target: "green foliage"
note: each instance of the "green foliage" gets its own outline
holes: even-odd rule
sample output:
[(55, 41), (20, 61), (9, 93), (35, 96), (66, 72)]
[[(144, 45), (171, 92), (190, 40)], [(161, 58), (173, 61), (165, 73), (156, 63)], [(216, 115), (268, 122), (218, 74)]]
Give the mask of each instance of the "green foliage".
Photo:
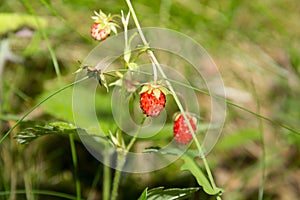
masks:
[(146, 188), (138, 199), (139, 200), (147, 200), (147, 196), (148, 188)]
[(181, 200), (186, 199), (192, 196), (195, 192), (199, 190), (199, 188), (186, 188), (180, 189), (182, 188), (176, 188), (164, 189), (164, 187), (157, 187), (159, 188), (155, 188), (148, 190), (148, 188), (145, 189), (141, 195), (138, 200)]
[(200, 155), (199, 154), (197, 150), (191, 150), (183, 151), (177, 148), (160, 149), (154, 148), (150, 148), (143, 151), (146, 152), (154, 152), (158, 153), (167, 154), (179, 155), (182, 157), (180, 157), (184, 162), (181, 168), (182, 171), (187, 170), (191, 172), (191, 173), (196, 179), (198, 183), (203, 189), (207, 194), (214, 195), (220, 195), (223, 193), (223, 189), (219, 188), (214, 188), (210, 183), (207, 177), (200, 167), (198, 165), (195, 160), (195, 158)]
[(182, 158), (184, 160), (184, 164), (182, 165), (181, 170), (187, 170), (191, 172), (192, 174), (196, 179), (199, 185), (203, 187), (203, 189), (207, 194), (214, 195), (221, 195), (223, 192), (223, 190), (219, 188), (214, 188), (210, 183), (201, 169), (195, 161), (195, 158), (187, 153), (183, 155)]
[(79, 129), (72, 124), (64, 122), (58, 121), (55, 122), (53, 122), (46, 124), (42, 125), (38, 125), (40, 124), (34, 125), (30, 124), (30, 126), (23, 129), (14, 136), (18, 143), (23, 144), (27, 144), (38, 138), (42, 136), (49, 135), (55, 135), (66, 136), (70, 134), (77, 134), (77, 130)]
[[(228, 85), (247, 90), (248, 77), (252, 77), (255, 82), (255, 87), (259, 88), (259, 98), (262, 98), (262, 110), (279, 121), (299, 129), (299, 99), (297, 95), (300, 70), (299, 65), (299, 22), (298, 1), (294, 0), (254, 1), (201, 1), (196, 0), (180, 1), (165, 0), (161, 1), (154, 1), (143, 0), (133, 2), (143, 26), (155, 26), (168, 27), (186, 33), (202, 44), (209, 52), (213, 54)], [(117, 13), (122, 9), (127, 10), (124, 1), (119, 1), (112, 6), (112, 1), (77, 0), (73, 1), (67, 0), (53, 2), (46, 0), (36, 1), (28, 0), (38, 19), (43, 27), (47, 25), (48, 38), (61, 65), (67, 73), (74, 71), (74, 62), (83, 58), (97, 43), (89, 39), (89, 24), (88, 19), (94, 10), (102, 9), (111, 13)], [(294, 184), (289, 183), (298, 183), (293, 167), (297, 170), (300, 144), (299, 135), (293, 134), (284, 134), (280, 137), (273, 137), (278, 133), (286, 132), (282, 129), (271, 128), (267, 122), (264, 131), (268, 132), (267, 142), (268, 156), (279, 164), (274, 167), (268, 167), (266, 177), (266, 194), (263, 199), (270, 199), (275, 196), (279, 198), (282, 192), (281, 188), (285, 188), (284, 196), (293, 196)], [(236, 155), (235, 148), (242, 148), (246, 144), (254, 148), (259, 148), (259, 131), (249, 126), (248, 120), (252, 122), (257, 119), (258, 115), (242, 120), (228, 119), (225, 126), (239, 131), (231, 133), (224, 129), (224, 134), (217, 144), (215, 151), (221, 151), (230, 156)], [(255, 199), (253, 190), (260, 186), (247, 183), (257, 181), (257, 174), (264, 173), (257, 167), (253, 168), (253, 173), (246, 173), (237, 166), (232, 169), (225, 169), (228, 182), (224, 186), (234, 187), (226, 192), (228, 199)], [(28, 12), (21, 1), (0, 1), (8, 5), (2, 7), (0, 18), (0, 34), (4, 34), (24, 26), (38, 29), (34, 17), (20, 13)], [(55, 134), (63, 136), (76, 133), (76, 128), (64, 122), (56, 122), (45, 124), (36, 123), (27, 125), (17, 134), (16, 139), (20, 142), (25, 144), (41, 136)], [(43, 114), (48, 114), (55, 119), (72, 121), (72, 89), (63, 92), (48, 100), (42, 107)], [(182, 156), (183, 164), (180, 170), (188, 170), (194, 175), (199, 185), (212, 193), (211, 187), (203, 170), (196, 165), (195, 157), (199, 152), (189, 150), (186, 156)], [(107, 114), (111, 113), (109, 95), (97, 91), (96, 100), (97, 113), (106, 115), (101, 119), (101, 127), (105, 130), (114, 129), (112, 122)], [(0, 160), (1, 175), (0, 185), (7, 180), (6, 197), (9, 197), (13, 188), (9, 188), (14, 181), (5, 176), (11, 167), (8, 162), (1, 160), (14, 156), (7, 153), (4, 157), (2, 153), (15, 151), (2, 151)], [(282, 93), (286, 93), (286, 89), (278, 89), (278, 85), (285, 85), (294, 93), (296, 98), (287, 97), (282, 103), (276, 99), (266, 99), (266, 92), (274, 90), (277, 96), (283, 96)], [(146, 139), (167, 141), (172, 135), (172, 124), (167, 123), (160, 133)], [(36, 59), (36, 51), (42, 51), (45, 46), (44, 40), (35, 40), (35, 51), (27, 51), (26, 55), (31, 59)], [(58, 88), (54, 80), (48, 88), (40, 96), (45, 97)], [(36, 191), (26, 185), (26, 189), (22, 194), (28, 193), (53, 196), (40, 190)], [(215, 155), (218, 162), (217, 172), (224, 172), (223, 166), (229, 163), (222, 163), (221, 155)], [(18, 188), (22, 187), (22, 180), (31, 176), (26, 169), (23, 176), (18, 176)], [(26, 108), (39, 100), (29, 96), (28, 100), (21, 105)], [(17, 121), (20, 117), (19, 112), (13, 113), (0, 113), (6, 117), (12, 114), (19, 117), (8, 121)], [(262, 82), (255, 72), (259, 70), (266, 70)], [(42, 61), (36, 65), (46, 73), (50, 73)], [(150, 190), (146, 189), (139, 199), (146, 199)], [(250, 168), (253, 163), (246, 160), (241, 164)], [(32, 182), (33, 186), (44, 185), (33, 178)], [(10, 103), (11, 98), (6, 98), (3, 103), (13, 107)], [(243, 108), (254, 110), (252, 105), (243, 104)], [(23, 74), (10, 67), (12, 74)], [(6, 74), (3, 78), (10, 84), (9, 78), (10, 74)], [(241, 160), (246, 156), (243, 152), (238, 152)], [(15, 159), (16, 166), (23, 166), (17, 158)], [(174, 149), (168, 153), (184, 153)], [(285, 78), (278, 84), (278, 75)], [(280, 159), (273, 159), (273, 155), (280, 155)], [(14, 45), (12, 50), (22, 50)], [(19, 157), (26, 157), (25, 150)], [(274, 71), (280, 72), (275, 76), (271, 75)], [(35, 83), (30, 85), (33, 88), (40, 84)], [(285, 76), (281, 71), (292, 73)], [(260, 159), (260, 154), (256, 153), (255, 158)], [(272, 81), (272, 86), (268, 87), (268, 81)], [(28, 162), (29, 166), (34, 166), (33, 162)], [(35, 74), (25, 74), (24, 76), (33, 76)], [(62, 199), (67, 197), (56, 195)], [(84, 177), (85, 172), (80, 171)], [(250, 145), (255, 141), (255, 146)], [(238, 192), (238, 197), (233, 194)], [(57, 177), (51, 177), (59, 181)], [(73, 193), (72, 190), (65, 193)], [(293, 149), (291, 153), (288, 148)], [(44, 2), (48, 2), (48, 7)], [(43, 173), (38, 176), (43, 177)], [(88, 185), (83, 186), (88, 189)], [(167, 190), (159, 189), (163, 192)]]

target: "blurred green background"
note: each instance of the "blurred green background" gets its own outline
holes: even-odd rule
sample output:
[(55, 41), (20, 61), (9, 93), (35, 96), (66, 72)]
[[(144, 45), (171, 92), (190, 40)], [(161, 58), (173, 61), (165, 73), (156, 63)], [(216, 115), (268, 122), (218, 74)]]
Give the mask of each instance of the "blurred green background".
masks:
[[(142, 27), (163, 27), (176, 30), (193, 38), (206, 49), (218, 66), (226, 87), (227, 97), (230, 101), (294, 128), (300, 131), (300, 5), (298, 0), (209, 1), (189, 0), (132, 0)], [(91, 17), (94, 10), (101, 10), (107, 13), (120, 13), (121, 9), (127, 12), (125, 1), (115, 0), (30, 0), (26, 1), (2, 0), (0, 4), (0, 30), (1, 42), (9, 40), (12, 53), (24, 58), (22, 62), (14, 62), (7, 60), (0, 71), (2, 84), (0, 117), (1, 123), (1, 138), (21, 115), (42, 98), (59, 87), (61, 83), (67, 84), (74, 81), (74, 72), (79, 68), (79, 64), (98, 43), (90, 38)], [(227, 119), (220, 139), (214, 150), (208, 156), (217, 185), (225, 189), (224, 199), (236, 200), (257, 199), (262, 174), (261, 163), (263, 153), (265, 149), (265, 172), (264, 199), (297, 199), (300, 195), (300, 136), (258, 118), (232, 106), (228, 106)], [(27, 145), (17, 144), (13, 137), (16, 131), (0, 145), (0, 199), (62, 199), (45, 195), (10, 194), (10, 190), (50, 190), (75, 195), (72, 159), (68, 139), (60, 136), (45, 136)], [(175, 163), (165, 169), (145, 174), (123, 174), (119, 199), (136, 199), (145, 187), (151, 188), (162, 185), (166, 187), (183, 187), (196, 186), (196, 180), (188, 173), (182, 173), (179, 169), (180, 163)], [(82, 186), (82, 196), (86, 199), (101, 199), (101, 192), (102, 165), (88, 153), (81, 143), (77, 142), (79, 180)], [(71, 102), (70, 90), (60, 94), (54, 103), (43, 106), (34, 111), (27, 119), (33, 121), (69, 120), (68, 109), (61, 105), (65, 102)], [(17, 31), (25, 26), (34, 30), (34, 34), (26, 38), (20, 38)], [(104, 112), (108, 106), (104, 96), (100, 104), (106, 104), (99, 112)], [(194, 199), (210, 198), (199, 192)], [(58, 81), (56, 65), (63, 76)], [(36, 25), (36, 18), (40, 23), (42, 30)], [(53, 48), (52, 56), (49, 50), (49, 44)], [(26, 16), (35, 14), (37, 18)], [(135, 28), (131, 20), (130, 27)]]

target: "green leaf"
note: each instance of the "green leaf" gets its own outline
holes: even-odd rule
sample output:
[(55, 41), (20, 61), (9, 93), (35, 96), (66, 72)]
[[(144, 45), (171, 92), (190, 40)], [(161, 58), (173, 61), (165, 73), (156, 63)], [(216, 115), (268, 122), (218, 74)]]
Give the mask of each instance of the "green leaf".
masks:
[(139, 200), (147, 200), (147, 192), (148, 188), (145, 188), (145, 189), (141, 195), (138, 199)]
[[(159, 188), (154, 188), (147, 191), (145, 189), (143, 193), (139, 199), (146, 200), (181, 200), (189, 198), (193, 194), (200, 189), (198, 188), (176, 188), (164, 189), (164, 187), (157, 187)], [(146, 199), (145, 196), (145, 191), (146, 191)], [(140, 198), (142, 197), (144, 198)]]
[(194, 159), (195, 157), (199, 156), (199, 152), (196, 150), (192, 150), (182, 151), (181, 149), (175, 148), (160, 149), (156, 148), (148, 148), (150, 149), (145, 149), (144, 152), (149, 152), (147, 153), (154, 152), (165, 154), (182, 155), (180, 159), (183, 159), (184, 163), (181, 168), (181, 170), (187, 170), (191, 172), (192, 174), (196, 179), (198, 183), (203, 189), (207, 194), (213, 195), (217, 195), (223, 193), (223, 189), (219, 188), (214, 189), (211, 185), (208, 179), (201, 169), (197, 164)]
[(182, 158), (184, 160), (184, 164), (182, 165), (181, 170), (187, 170), (191, 172), (192, 174), (196, 179), (199, 185), (202, 186), (203, 190), (208, 194), (213, 195), (217, 194), (220, 191), (214, 191), (214, 190), (211, 185), (207, 178), (197, 164), (195, 163), (194, 158), (191, 157), (186, 155), (183, 155)]
[(64, 122), (58, 121), (54, 122), (42, 125), (37, 123), (35, 123), (35, 125), (30, 124), (30, 127), (26, 127), (14, 136), (14, 139), (16, 139), (18, 143), (23, 144), (27, 144), (38, 138), (42, 136), (47, 135), (53, 134), (60, 135), (77, 134), (77, 130), (79, 129), (72, 124)]

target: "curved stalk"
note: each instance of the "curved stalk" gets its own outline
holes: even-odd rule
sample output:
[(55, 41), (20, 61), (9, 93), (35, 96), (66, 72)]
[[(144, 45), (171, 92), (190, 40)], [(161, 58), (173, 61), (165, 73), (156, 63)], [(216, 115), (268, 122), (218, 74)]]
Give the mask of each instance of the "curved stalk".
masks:
[(117, 165), (113, 182), (113, 187), (111, 196), (111, 200), (116, 200), (117, 198), (118, 191), (120, 179), (122, 169), (124, 165), (126, 160), (126, 156), (128, 152), (134, 144), (145, 120), (146, 118), (146, 116), (144, 116), (141, 123), (133, 137), (130, 141), (126, 148), (127, 149), (118, 149), (117, 152)]
[(116, 200), (117, 198), (119, 186), (120, 179), (123, 166), (125, 162), (127, 152), (123, 151), (123, 149), (118, 149), (117, 152), (117, 164), (114, 177), (113, 183), (113, 187), (111, 195), (111, 200)]
[(6, 138), (21, 122), (30, 114), (37, 108), (42, 104), (52, 97), (64, 90), (76, 84), (88, 79), (90, 77), (85, 77), (79, 80), (69, 84), (63, 87), (51, 94), (34, 106), (25, 113), (16, 123), (13, 127), (11, 127), (9, 131), (1, 138), (0, 143), (1, 144)]
[[(196, 145), (199, 152), (199, 155), (203, 161), (204, 166), (206, 170), (211, 185), (214, 190), (217, 190), (212, 174), (207, 161), (205, 157), (204, 153), (200, 144), (196, 137), (195, 133), (190, 123), (183, 107), (180, 102), (178, 97), (172, 85), (167, 79), (168, 79), (166, 75), (160, 65), (156, 57), (153, 52), (154, 51), (148, 50), (147, 51), (147, 52), (152, 61), (159, 71), (164, 79), (166, 80), (166, 83), (170, 91), (173, 95), (175, 101), (184, 118), (193, 137)], [(144, 45), (147, 47), (149, 47), (148, 43), (145, 37), (138, 20), (133, 7), (130, 0), (126, 0), (127, 5), (130, 11), (134, 21)]]

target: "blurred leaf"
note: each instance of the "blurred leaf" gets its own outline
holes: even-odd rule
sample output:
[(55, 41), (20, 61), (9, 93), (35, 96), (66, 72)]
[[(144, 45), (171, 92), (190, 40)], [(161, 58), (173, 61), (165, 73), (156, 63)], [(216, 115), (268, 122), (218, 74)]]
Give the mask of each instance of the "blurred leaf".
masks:
[(183, 159), (184, 163), (181, 168), (181, 170), (187, 170), (191, 172), (192, 174), (196, 179), (199, 185), (202, 186), (203, 190), (208, 194), (212, 195), (216, 195), (222, 193), (223, 193), (223, 189), (219, 188), (215, 190), (214, 190), (206, 176), (202, 171), (200, 167), (197, 164), (194, 159), (195, 157), (199, 156), (199, 154), (198, 150), (192, 150), (182, 151), (181, 149), (175, 148), (160, 149), (156, 147), (154, 148), (149, 148), (144, 150), (144, 152), (155, 152), (165, 154), (169, 154), (182, 155), (180, 159)]
[[(34, 29), (38, 29), (38, 26), (34, 17), (30, 15), (15, 13), (0, 13), (0, 35), (4, 34), (10, 31), (14, 31), (19, 29), (23, 27), (29, 27)], [(46, 20), (40, 17), (39, 18), (39, 22), (41, 25), (42, 26), (46, 26)]]
[(139, 200), (147, 200), (147, 192), (148, 188), (146, 188), (138, 199)]
[(192, 194), (199, 190), (199, 188), (186, 188), (180, 189), (182, 188), (176, 188), (164, 189), (164, 187), (157, 187), (159, 188), (154, 188), (149, 190), (146, 188), (141, 195), (138, 200), (180, 200), (189, 198)]
[(224, 137), (220, 140), (219, 141), (216, 147), (219, 150), (228, 150), (230, 149), (239, 147), (244, 145), (252, 141), (259, 140), (260, 138), (260, 134), (258, 130), (252, 129), (244, 129), (230, 135), (228, 135)]
[(60, 135), (77, 134), (77, 130), (79, 129), (72, 124), (64, 122), (58, 121), (55, 122), (53, 122), (43, 125), (41, 125), (37, 124), (33, 126), (25, 128), (18, 133), (17, 134), (14, 138), (15, 139), (16, 139), (18, 143), (23, 144), (27, 144), (41, 136), (53, 134)]

